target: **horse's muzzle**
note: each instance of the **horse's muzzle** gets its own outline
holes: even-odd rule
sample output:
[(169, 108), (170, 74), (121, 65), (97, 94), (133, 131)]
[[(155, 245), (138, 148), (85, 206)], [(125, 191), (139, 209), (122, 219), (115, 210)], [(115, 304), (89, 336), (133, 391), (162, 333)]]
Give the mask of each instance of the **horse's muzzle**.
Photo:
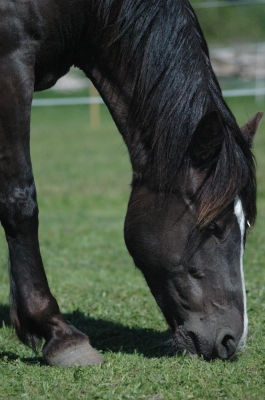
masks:
[(172, 340), (172, 347), (174, 352), (180, 354), (186, 352), (192, 355), (202, 356), (206, 360), (210, 360), (219, 358), (225, 360), (230, 359), (236, 354), (239, 340), (234, 337), (232, 332), (228, 329), (224, 329), (220, 331), (218, 335), (215, 335), (211, 337), (204, 336), (187, 329), (183, 326), (179, 326), (173, 335)]

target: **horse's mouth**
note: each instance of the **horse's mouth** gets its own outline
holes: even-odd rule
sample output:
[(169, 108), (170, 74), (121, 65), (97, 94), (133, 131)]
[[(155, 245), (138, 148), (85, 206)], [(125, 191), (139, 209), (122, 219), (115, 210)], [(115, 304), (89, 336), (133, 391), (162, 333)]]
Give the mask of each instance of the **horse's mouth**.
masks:
[(181, 354), (186, 353), (186, 352), (192, 355), (198, 355), (200, 354), (200, 350), (198, 344), (198, 340), (196, 340), (196, 337), (194, 333), (190, 332), (189, 332), (185, 329), (184, 325), (180, 325), (173, 334), (172, 337), (172, 350), (174, 353)]
[(191, 331), (186, 329), (184, 325), (180, 325), (175, 331), (172, 336), (172, 351), (177, 354), (182, 355), (187, 353), (193, 357), (197, 357), (202, 356), (207, 361), (218, 358), (220, 358), (214, 350), (214, 346), (205, 338), (199, 337), (199, 335)]
[(175, 331), (172, 336), (171, 346), (173, 353), (176, 353), (182, 355), (183, 353), (187, 353), (194, 357), (198, 356), (202, 356), (207, 361), (218, 359), (228, 360), (233, 358), (237, 352), (237, 343), (231, 335), (226, 334), (223, 339), (220, 343), (213, 338), (200, 336), (192, 331), (186, 329), (185, 325), (180, 325)]

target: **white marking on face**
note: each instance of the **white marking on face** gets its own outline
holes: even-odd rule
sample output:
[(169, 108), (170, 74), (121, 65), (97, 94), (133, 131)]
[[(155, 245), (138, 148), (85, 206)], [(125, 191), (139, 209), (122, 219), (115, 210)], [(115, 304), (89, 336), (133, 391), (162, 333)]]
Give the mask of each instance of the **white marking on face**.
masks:
[(240, 266), (242, 285), (243, 296), (244, 314), (244, 325), (243, 332), (238, 345), (237, 350), (238, 351), (240, 351), (245, 345), (247, 336), (248, 326), (247, 308), (246, 305), (246, 295), (244, 278), (243, 263), (244, 246), (245, 222), (245, 216), (243, 210), (242, 204), (240, 198), (237, 196), (234, 203), (234, 212), (238, 222), (241, 234), (241, 241), (240, 262)]

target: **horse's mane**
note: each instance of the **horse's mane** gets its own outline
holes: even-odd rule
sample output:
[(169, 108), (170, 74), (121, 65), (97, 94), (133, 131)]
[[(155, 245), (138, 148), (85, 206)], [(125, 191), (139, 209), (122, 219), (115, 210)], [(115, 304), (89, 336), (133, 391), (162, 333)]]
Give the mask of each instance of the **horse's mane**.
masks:
[(128, 121), (130, 141), (130, 154), (133, 164), (137, 163), (138, 167), (132, 185), (140, 185), (146, 182), (152, 182), (152, 186), (159, 192), (178, 191), (179, 174), (191, 165), (189, 149), (195, 130), (203, 116), (214, 110), (219, 114), (224, 133), (219, 156), (214, 160), (209, 160), (204, 169), (208, 171), (202, 186), (195, 197), (199, 210), (198, 223), (202, 227), (218, 216), (239, 195), (242, 201), (246, 216), (250, 223), (254, 222), (256, 213), (255, 202), (256, 189), (254, 157), (231, 112), (223, 99), (219, 85), (211, 66), (207, 46), (196, 17), (187, 0), (94, 0), (93, 5), (100, 21), (99, 39), (104, 49), (104, 58), (111, 70), (117, 69), (117, 81), (114, 83), (125, 91), (129, 81), (132, 92), (130, 98)]

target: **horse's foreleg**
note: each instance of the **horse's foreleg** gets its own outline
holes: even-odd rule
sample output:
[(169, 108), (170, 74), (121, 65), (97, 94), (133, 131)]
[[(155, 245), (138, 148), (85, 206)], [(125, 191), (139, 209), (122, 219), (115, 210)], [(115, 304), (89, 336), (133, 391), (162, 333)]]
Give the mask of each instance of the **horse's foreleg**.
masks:
[(0, 61), (0, 209), (0, 219), (4, 228), (9, 249), (11, 290), (10, 292), (11, 316), (17, 335), (22, 342), (35, 348), (39, 341), (44, 337), (43, 357), (49, 364), (62, 366), (93, 364), (103, 362), (104, 358), (90, 346), (87, 336), (76, 329), (61, 315), (57, 302), (50, 292), (40, 253), (38, 239), (38, 211), (34, 181), (31, 166), (29, 144), (30, 118), (30, 112), (33, 90), (34, 74), (23, 62), (15, 60), (14, 56)]

